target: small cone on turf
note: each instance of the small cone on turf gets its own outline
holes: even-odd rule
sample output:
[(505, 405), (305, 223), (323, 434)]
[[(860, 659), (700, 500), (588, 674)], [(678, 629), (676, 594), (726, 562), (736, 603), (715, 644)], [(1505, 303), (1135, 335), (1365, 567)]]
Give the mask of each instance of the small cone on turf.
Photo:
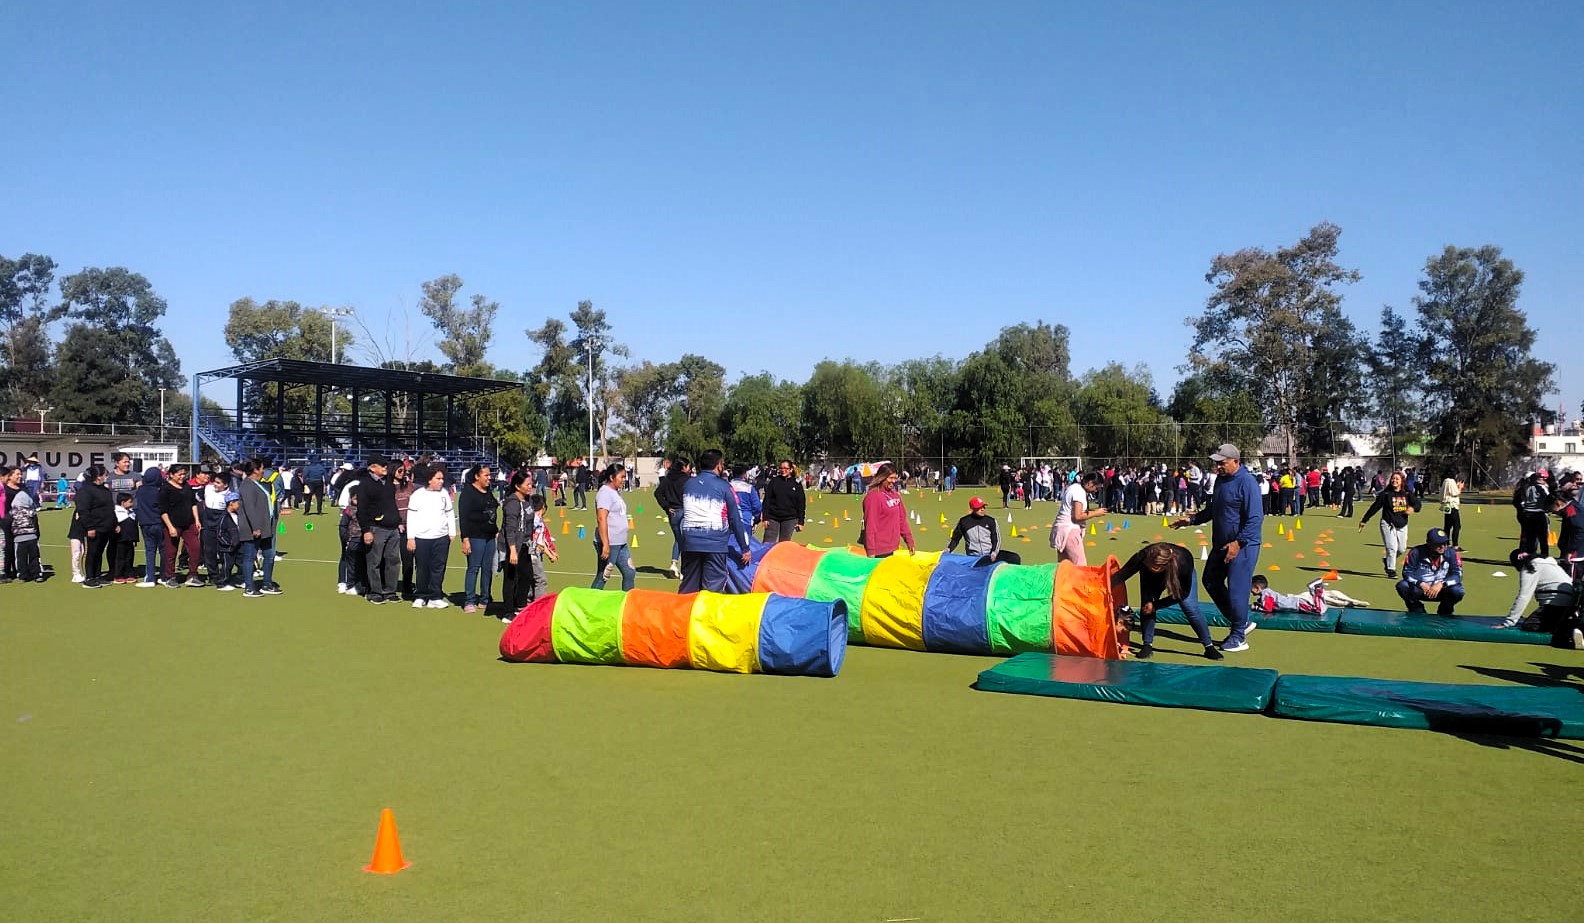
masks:
[(1095, 523), (1091, 523), (1088, 530), (1090, 535), (1096, 535), (1097, 531)]
[(1301, 530), (1302, 526), (1301, 517), (1295, 519), (1295, 528)]
[(638, 540), (638, 536), (636, 532), (632, 532), (630, 538), (630, 547), (634, 549), (638, 548), (639, 545)]
[(1340, 576), (1337, 570), (1333, 568), (1324, 575), (1322, 579), (1330, 581), (1340, 580)]
[(850, 516), (850, 510), (843, 510), (843, 517), (844, 521), (850, 521), (851, 517)]
[(1209, 558), (1207, 545), (1201, 545), (1201, 552), (1199, 557), (1201, 561), (1208, 561)]
[(944, 513), (940, 513), (939, 520), (941, 525), (946, 525), (946, 517)]
[(824, 543), (832, 543), (832, 538), (828, 536), (823, 539)]
[(1280, 565), (1275, 564), (1271, 564), (1267, 569), (1271, 571), (1277, 571), (1281, 570)]
[(570, 534), (570, 522), (563, 520), (561, 533), (564, 535)]
[(1130, 520), (1124, 520), (1122, 528), (1125, 530), (1130, 529)]
[(1290, 531), (1286, 533), (1286, 540), (1289, 542), (1295, 542), (1295, 533)]
[(364, 871), (382, 874), (393, 874), (409, 867), (412, 863), (404, 861), (401, 850), (397, 830), (391, 809), (385, 808), (381, 813), (374, 852), (370, 863), (364, 867)]
[(580, 540), (586, 538), (585, 528), (581, 523), (578, 527), (578, 531), (577, 536)]
[(1304, 559), (1305, 555), (1300, 552), (1294, 554), (1294, 559)]
[(1012, 538), (1019, 538), (1017, 528), (1014, 524), (1011, 528), (1010, 534)]
[(1559, 543), (1558, 533), (1554, 531), (1550, 531), (1548, 534), (1549, 545), (1555, 545)]
[(1278, 535), (1285, 534), (1284, 525), (1279, 522), (1277, 531)]
[(560, 518), (564, 520), (566, 517), (566, 511), (564, 507), (558, 507), (557, 510)]
[(1169, 522), (1166, 516), (1162, 516), (1162, 528), (1169, 528)]

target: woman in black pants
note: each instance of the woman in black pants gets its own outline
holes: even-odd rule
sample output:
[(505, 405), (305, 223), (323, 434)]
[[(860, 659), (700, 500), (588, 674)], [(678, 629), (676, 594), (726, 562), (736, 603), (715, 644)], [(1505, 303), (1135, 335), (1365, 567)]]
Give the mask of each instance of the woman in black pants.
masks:
[(103, 574), (105, 549), (115, 540), (116, 518), (114, 501), (108, 488), (104, 486), (106, 471), (103, 466), (94, 465), (85, 470), (83, 483), (77, 494), (73, 516), (81, 525), (86, 543), (84, 588), (98, 588), (104, 585)]
[(1515, 503), (1518, 509), (1517, 520), (1520, 530), (1519, 549), (1539, 557), (1549, 557), (1549, 518), (1546, 512), (1550, 502), (1550, 492), (1546, 483), (1549, 473), (1546, 469), (1541, 469), (1528, 475), (1519, 485), (1515, 493)]
[(533, 487), (528, 474), (520, 470), (511, 474), (506, 495), (501, 505), (502, 515), (500, 546), (504, 550), (506, 560), (503, 569), (503, 597), (507, 616), (515, 616), (527, 605), (534, 587), (532, 547), (534, 516), (529, 500)]

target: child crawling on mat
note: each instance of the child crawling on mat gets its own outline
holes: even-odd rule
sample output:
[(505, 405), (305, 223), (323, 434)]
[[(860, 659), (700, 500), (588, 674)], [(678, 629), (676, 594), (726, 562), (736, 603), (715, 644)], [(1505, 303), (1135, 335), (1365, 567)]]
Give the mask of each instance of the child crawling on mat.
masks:
[(1251, 582), (1253, 606), (1260, 611), (1271, 613), (1279, 611), (1295, 611), (1307, 614), (1323, 615), (1332, 606), (1345, 608), (1369, 606), (1368, 602), (1355, 599), (1340, 591), (1327, 589), (1323, 578), (1318, 578), (1307, 585), (1303, 595), (1291, 595), (1279, 593), (1269, 587), (1268, 579), (1263, 575), (1256, 575)]

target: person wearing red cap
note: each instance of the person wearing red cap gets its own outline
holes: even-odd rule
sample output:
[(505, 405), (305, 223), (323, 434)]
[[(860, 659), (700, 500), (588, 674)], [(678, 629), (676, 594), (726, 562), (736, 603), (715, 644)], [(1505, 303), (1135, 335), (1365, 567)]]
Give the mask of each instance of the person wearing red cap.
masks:
[(1016, 553), (1002, 550), (999, 543), (998, 526), (994, 517), (988, 514), (985, 502), (975, 495), (969, 502), (970, 512), (958, 520), (945, 553), (954, 554), (959, 544), (964, 542), (966, 554), (981, 559), (981, 563), (1001, 562), (1011, 564), (1021, 564), (1021, 558)]

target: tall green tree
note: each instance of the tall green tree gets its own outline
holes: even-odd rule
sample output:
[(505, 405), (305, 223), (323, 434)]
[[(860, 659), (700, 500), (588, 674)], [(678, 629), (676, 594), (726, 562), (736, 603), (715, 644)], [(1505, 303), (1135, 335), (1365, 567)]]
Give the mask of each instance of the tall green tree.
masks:
[(52, 344), (48, 327), (56, 312), (51, 298), (54, 288), (55, 261), (46, 256), (29, 253), (15, 259), (0, 256), (0, 326), (5, 330), (0, 346), (0, 416), (32, 415), (46, 408), (53, 383), (51, 364)]
[(1543, 396), (1554, 388), (1554, 365), (1531, 357), (1536, 336), (1518, 302), (1524, 275), (1497, 246), (1488, 245), (1477, 248), (1448, 247), (1427, 260), (1416, 299), (1422, 364), (1426, 373), (1424, 408), (1436, 449), (1464, 460), (1477, 472), (1482, 461), (1499, 470), (1511, 459), (1527, 453), (1527, 425), (1544, 417)]
[(158, 389), (178, 389), (181, 383), (179, 359), (158, 326), (167, 306), (144, 276), (118, 267), (106, 269), (89, 268), (61, 280), (61, 313), (72, 321), (57, 351), (57, 374), (52, 396), (58, 418), (93, 423), (107, 423), (158, 418)]
[(1409, 444), (1418, 442), (1424, 437), (1422, 416), (1424, 369), (1421, 363), (1423, 344), (1421, 338), (1409, 329), (1405, 318), (1388, 305), (1381, 310), (1379, 329), (1367, 355), (1366, 372), (1368, 406), (1376, 422), (1386, 430), (1392, 442), (1393, 456)]
[(1366, 371), (1371, 352), (1370, 343), (1334, 304), (1319, 311), (1317, 328), (1311, 341), (1309, 353), (1311, 374), (1299, 410), (1298, 446), (1306, 455), (1319, 456), (1331, 454), (1336, 450), (1336, 437), (1355, 428), (1351, 423), (1367, 411), (1368, 402), (1363, 393)]
[(1212, 370), (1237, 381), (1259, 397), (1268, 425), (1284, 434), (1289, 461), (1296, 464), (1300, 426), (1306, 409), (1325, 405), (1316, 399), (1315, 376), (1316, 343), (1324, 338), (1342, 300), (1338, 287), (1358, 280), (1359, 273), (1336, 262), (1341, 228), (1322, 222), (1295, 243), (1272, 252), (1256, 246), (1215, 257), (1205, 280), (1215, 287), (1201, 315), (1188, 321), (1195, 332), (1188, 363), (1193, 370)]
[(721, 365), (696, 354), (683, 354), (676, 364), (682, 398), (672, 406), (666, 428), (665, 449), (667, 454), (680, 454), (695, 459), (706, 449), (722, 447), (719, 429), (719, 422), (725, 394), (725, 370)]
[(1163, 412), (1149, 373), (1142, 368), (1129, 369), (1116, 361), (1082, 375), (1076, 397), (1079, 419), (1086, 435), (1084, 455), (1099, 460), (1145, 461), (1174, 460), (1182, 455), (1179, 431)]
[(796, 436), (801, 429), (803, 403), (801, 389), (796, 383), (779, 381), (769, 372), (743, 377), (728, 390), (723, 407), (720, 429), (727, 439), (726, 449), (731, 460), (747, 464), (772, 462), (794, 456)]
[(1203, 460), (1222, 443), (1231, 443), (1243, 447), (1251, 456), (1266, 433), (1263, 414), (1253, 396), (1237, 382), (1207, 370), (1188, 375), (1179, 381), (1167, 406), (1167, 414), (1178, 424), (1181, 434), (1181, 454), (1185, 460)]
[[(331, 324), (338, 322), (320, 308), (309, 307), (292, 300), (267, 300), (261, 304), (249, 296), (231, 302), (224, 332), (225, 341), (239, 364), (275, 358), (319, 362), (331, 362), (332, 336)], [(245, 381), (243, 395), (247, 412), (256, 417), (268, 418), (274, 416), (277, 399), (275, 386)], [(305, 415), (312, 412), (315, 395), (312, 388), (296, 388), (287, 391), (284, 412), (293, 415)], [(355, 336), (345, 325), (337, 327), (334, 340), (336, 350), (342, 354), (355, 343)], [(350, 401), (343, 395), (334, 395), (329, 406), (333, 412), (350, 413)]]
[(809, 380), (803, 387), (803, 430), (806, 447), (814, 455), (842, 459), (875, 459), (900, 445), (900, 427), (885, 399), (885, 371), (877, 366), (826, 360), (816, 365)]
[(567, 324), (556, 318), (547, 318), (543, 326), (525, 331), (528, 337), (540, 350), (540, 360), (528, 374), (531, 413), (544, 421), (544, 452), (563, 462), (582, 457), (588, 453), (584, 429), (586, 413), (576, 362), (576, 353), (566, 340)]
[(621, 370), (616, 382), (616, 413), (626, 425), (626, 433), (630, 438), (623, 448), (630, 449), (622, 455), (652, 454), (663, 450), (663, 437), (673, 409), (685, 392), (682, 371), (677, 363), (656, 364), (646, 361)]
[(468, 376), (488, 374), (486, 355), (493, 333), (493, 324), (500, 305), (481, 294), (471, 294), (469, 306), (464, 308), (458, 302), (458, 294), (464, 283), (456, 274), (448, 274), (423, 283), (419, 309), (434, 325), (440, 335), (437, 345), (453, 373)]

